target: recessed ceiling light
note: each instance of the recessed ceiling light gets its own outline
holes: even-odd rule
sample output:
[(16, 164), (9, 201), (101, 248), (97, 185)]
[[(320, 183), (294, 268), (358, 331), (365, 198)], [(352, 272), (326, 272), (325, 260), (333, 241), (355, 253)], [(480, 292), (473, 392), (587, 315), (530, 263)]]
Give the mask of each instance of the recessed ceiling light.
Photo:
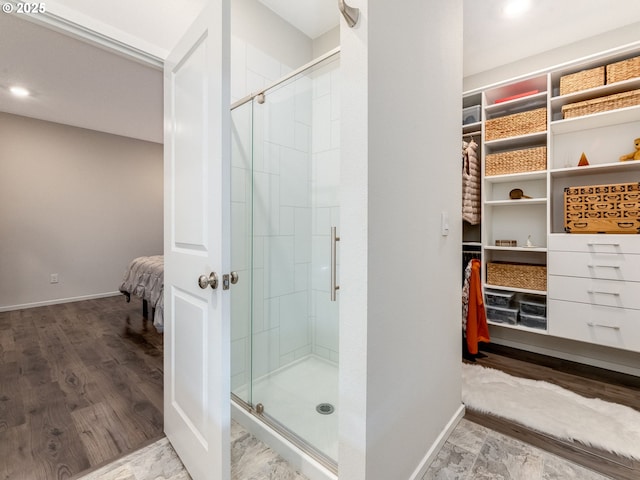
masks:
[(520, 16), (526, 12), (530, 8), (531, 4), (530, 0), (508, 0), (505, 4), (503, 8), (503, 15), (508, 18), (514, 18)]
[(22, 87), (18, 86), (12, 86), (14, 87), (10, 87), (10, 92), (14, 95), (18, 97), (25, 97), (30, 95), (30, 92), (26, 89)]

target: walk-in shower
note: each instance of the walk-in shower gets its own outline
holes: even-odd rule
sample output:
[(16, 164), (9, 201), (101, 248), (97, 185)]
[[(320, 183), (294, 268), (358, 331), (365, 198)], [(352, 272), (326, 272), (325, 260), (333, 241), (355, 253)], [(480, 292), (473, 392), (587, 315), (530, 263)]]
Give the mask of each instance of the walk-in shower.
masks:
[(339, 52), (333, 51), (261, 92), (235, 104), (232, 108), (232, 267), (241, 279), (232, 291), (231, 330), (232, 401), (252, 414), (251, 419), (267, 424), (334, 471), (338, 460), (338, 303), (337, 286), (339, 218), (340, 210), (338, 193), (340, 164)]

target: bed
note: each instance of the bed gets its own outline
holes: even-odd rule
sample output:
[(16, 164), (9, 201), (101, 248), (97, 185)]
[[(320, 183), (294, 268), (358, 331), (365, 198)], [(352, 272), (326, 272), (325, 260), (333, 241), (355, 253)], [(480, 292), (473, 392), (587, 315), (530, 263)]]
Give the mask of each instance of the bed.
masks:
[(150, 306), (154, 326), (158, 332), (163, 332), (163, 283), (164, 261), (162, 255), (138, 257), (131, 261), (126, 271), (121, 285), (119, 291), (130, 301), (132, 295), (141, 298), (143, 302), (143, 316), (148, 319), (148, 311)]

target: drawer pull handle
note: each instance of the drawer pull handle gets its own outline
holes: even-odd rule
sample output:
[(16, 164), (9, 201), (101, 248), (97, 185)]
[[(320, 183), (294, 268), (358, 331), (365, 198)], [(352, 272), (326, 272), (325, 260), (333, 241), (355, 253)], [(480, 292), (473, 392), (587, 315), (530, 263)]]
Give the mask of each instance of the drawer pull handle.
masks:
[(598, 324), (591, 322), (587, 322), (587, 325), (591, 327), (597, 327), (608, 328), (616, 330), (620, 330), (620, 327), (618, 326), (612, 326), (608, 325)]
[(616, 292), (601, 291), (593, 290), (587, 290), (587, 293), (592, 294), (604, 294), (616, 296), (620, 296), (620, 293)]
[(587, 245), (590, 246), (610, 246), (619, 247), (620, 245), (619, 243), (603, 242), (588, 242)]
[(588, 267), (591, 268), (607, 268), (620, 269), (621, 267), (622, 266), (616, 265), (607, 265), (601, 264), (595, 265), (589, 264)]

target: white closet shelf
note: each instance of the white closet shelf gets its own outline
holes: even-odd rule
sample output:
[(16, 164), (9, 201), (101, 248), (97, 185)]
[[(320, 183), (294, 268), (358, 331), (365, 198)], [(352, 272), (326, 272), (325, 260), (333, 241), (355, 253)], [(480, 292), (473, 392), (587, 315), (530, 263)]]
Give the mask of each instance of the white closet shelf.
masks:
[(596, 87), (551, 98), (550, 103), (553, 110), (559, 109), (566, 104), (583, 101), (633, 90), (640, 88), (640, 77), (632, 79)]
[(550, 124), (551, 132), (556, 135), (581, 131), (626, 123), (640, 122), (640, 106), (633, 106), (620, 109), (602, 112), (568, 119), (552, 121)]
[(547, 174), (545, 169), (540, 171), (529, 172), (510, 174), (490, 176), (485, 176), (484, 180), (488, 183), (503, 183), (518, 182), (532, 180), (541, 180), (546, 179)]
[[(462, 125), (462, 130), (464, 135), (480, 135), (481, 133), (482, 126), (482, 122), (478, 121), (480, 122), (476, 122)], [(478, 141), (479, 143), (479, 138)]]
[(543, 205), (547, 203), (547, 198), (536, 198), (524, 199), (525, 198), (517, 200), (496, 200), (486, 201), (485, 204), (487, 206), (511, 206), (536, 205)]
[(491, 246), (489, 245), (484, 247), (486, 249), (484, 250), (501, 251), (528, 252), (538, 252), (545, 253), (549, 250), (545, 247), (509, 247)]
[(484, 289), (488, 288), (494, 290), (502, 290), (506, 291), (524, 293), (528, 294), (543, 295), (543, 296), (547, 295), (547, 291), (534, 290), (530, 289), (525, 289), (510, 287), (488, 284), (484, 284)]
[(630, 160), (632, 161), (605, 163), (607, 164), (596, 164), (580, 167), (574, 167), (555, 169), (550, 170), (551, 176), (555, 178), (573, 177), (577, 175), (600, 175), (604, 173), (623, 172), (636, 172), (640, 175), (640, 161), (636, 160)]
[(485, 111), (487, 115), (493, 115), (498, 113), (505, 114), (516, 113), (519, 111), (528, 109), (532, 107), (544, 107), (547, 103), (547, 91), (541, 91), (541, 92), (534, 94), (499, 103), (490, 104), (485, 107)]
[(547, 135), (547, 131), (533, 133), (494, 140), (484, 142), (484, 146), (489, 150), (493, 151), (498, 149), (503, 150), (519, 148), (525, 148), (529, 146), (535, 146), (546, 145)]
[(486, 321), (489, 325), (507, 328), (511, 329), (524, 331), (541, 334), (548, 335), (547, 329), (539, 329), (527, 327), (520, 325), (516, 324), (516, 325), (495, 322), (488, 320)]

